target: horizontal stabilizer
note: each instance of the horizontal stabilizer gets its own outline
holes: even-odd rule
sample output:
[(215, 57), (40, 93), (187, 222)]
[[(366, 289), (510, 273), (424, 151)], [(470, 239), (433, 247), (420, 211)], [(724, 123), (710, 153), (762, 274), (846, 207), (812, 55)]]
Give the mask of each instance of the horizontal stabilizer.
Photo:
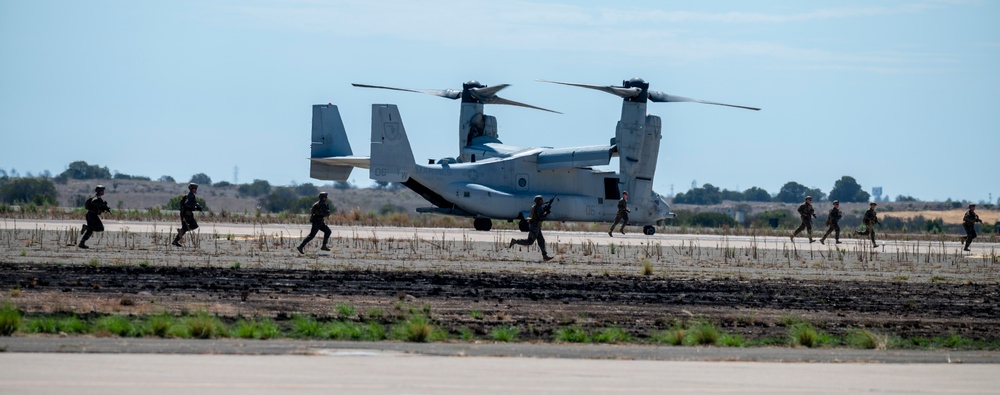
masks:
[(356, 156), (341, 156), (339, 157), (315, 158), (310, 159), (312, 163), (316, 163), (337, 166), (349, 166), (367, 169), (370, 167), (370, 157)]
[(310, 177), (314, 179), (333, 181), (346, 181), (349, 177), (353, 169), (353, 166), (339, 166), (323, 164), (323, 163), (312, 162), (310, 165)]

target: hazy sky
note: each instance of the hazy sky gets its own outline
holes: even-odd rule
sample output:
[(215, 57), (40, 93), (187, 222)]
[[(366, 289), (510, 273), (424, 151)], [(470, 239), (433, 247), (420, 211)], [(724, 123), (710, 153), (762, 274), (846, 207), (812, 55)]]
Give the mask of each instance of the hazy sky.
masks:
[[(311, 104), (338, 103), (356, 154), (367, 155), (372, 103), (397, 103), (418, 160), (456, 156), (459, 102), (424, 95), (350, 87), (351, 82), (423, 89), (457, 88), (472, 78), (488, 85), (511, 84), (500, 96), (560, 111), (562, 115), (509, 106), (487, 106), (487, 112), (498, 118), (500, 137), (505, 143), (557, 147), (604, 144), (613, 136), (621, 99), (601, 92), (536, 82), (540, 79), (607, 85), (642, 76), (654, 89), (675, 95), (764, 108), (759, 112), (689, 103), (650, 103), (649, 112), (663, 118), (663, 137), (654, 189), (663, 194), (686, 191), (694, 181), (732, 190), (757, 186), (775, 194), (785, 182), (794, 181), (828, 192), (842, 175), (854, 176), (866, 191), (881, 185), (888, 196), (909, 195), (925, 200), (1000, 199), (1000, 1), (708, 1), (692, 2), (636, 1), (617, 4), (601, 1), (530, 2), (512, 1), (18, 1), (0, 0), (0, 168), (21, 173), (62, 172), (71, 161), (82, 160), (128, 174), (157, 178), (168, 174), (183, 183), (202, 171), (217, 181), (246, 182), (263, 178), (277, 185), (314, 182), (308, 175)], [(360, 186), (371, 185), (366, 170), (355, 170), (350, 179)]]

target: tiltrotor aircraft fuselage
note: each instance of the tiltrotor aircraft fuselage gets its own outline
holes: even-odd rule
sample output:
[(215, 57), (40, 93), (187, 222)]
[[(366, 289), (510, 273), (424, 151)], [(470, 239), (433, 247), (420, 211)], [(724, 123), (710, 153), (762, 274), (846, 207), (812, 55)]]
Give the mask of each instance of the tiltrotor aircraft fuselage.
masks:
[[(610, 222), (614, 220), (621, 192), (629, 191), (630, 225), (642, 225), (644, 234), (653, 235), (656, 222), (673, 216), (666, 201), (652, 190), (661, 137), (661, 119), (646, 113), (647, 102), (695, 102), (758, 110), (754, 108), (691, 99), (648, 90), (649, 84), (635, 77), (620, 86), (601, 86), (544, 81), (605, 91), (623, 98), (621, 117), (610, 144), (563, 148), (543, 148), (514, 146), (502, 143), (498, 138), (496, 117), (484, 114), (484, 104), (505, 104), (552, 111), (500, 98), (495, 94), (508, 85), (488, 87), (473, 81), (463, 84), (463, 90), (415, 90), (355, 84), (360, 87), (388, 89), (425, 93), (452, 99), (462, 99), (459, 126), (459, 156), (424, 164), (415, 161), (398, 107), (390, 104), (376, 104), (372, 106), (371, 146), (370, 157), (354, 157), (337, 106), (330, 104), (313, 106), (311, 158), (311, 177), (322, 180), (346, 181), (353, 167), (368, 168), (371, 180), (400, 183), (422, 196), (434, 206), (416, 209), (420, 212), (472, 217), (475, 229), (487, 231), (492, 228), (492, 220), (519, 220), (521, 229), (527, 231), (526, 217), (536, 195), (555, 199), (548, 220), (566, 221)], [(608, 166), (613, 157), (619, 157), (619, 171), (603, 170), (597, 166)]]

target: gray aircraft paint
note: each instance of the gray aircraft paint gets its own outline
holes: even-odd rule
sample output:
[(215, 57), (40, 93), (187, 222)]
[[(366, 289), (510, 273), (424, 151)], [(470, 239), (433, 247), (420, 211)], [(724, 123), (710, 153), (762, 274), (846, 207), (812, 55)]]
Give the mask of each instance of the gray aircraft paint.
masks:
[[(474, 217), (477, 230), (490, 230), (489, 220), (524, 220), (536, 194), (555, 201), (548, 220), (612, 222), (617, 211), (617, 202), (622, 191), (629, 191), (630, 225), (643, 225), (645, 234), (654, 234), (657, 221), (672, 217), (668, 203), (652, 188), (662, 133), (660, 117), (646, 114), (647, 101), (667, 102), (686, 101), (752, 109), (745, 107), (685, 98), (648, 90), (649, 83), (637, 78), (623, 82), (623, 86), (598, 86), (545, 81), (605, 91), (623, 98), (621, 117), (610, 145), (563, 148), (533, 148), (503, 144), (499, 139), (496, 119), (483, 113), (485, 104), (506, 104), (552, 111), (496, 97), (496, 93), (508, 85), (488, 88), (474, 81), (463, 84), (463, 90), (414, 90), (365, 85), (356, 86), (426, 93), (451, 99), (462, 98), (459, 126), (459, 154), (457, 158), (445, 158), (429, 164), (416, 164), (398, 107), (389, 103), (372, 105), (371, 158), (353, 156), (337, 107), (332, 105), (315, 105), (313, 113), (313, 134), (311, 176), (318, 179), (343, 181), (350, 175), (350, 167), (369, 168), (371, 180), (402, 183), (422, 196), (434, 205), (416, 211)], [(618, 172), (593, 168), (608, 164), (614, 155), (620, 158)]]

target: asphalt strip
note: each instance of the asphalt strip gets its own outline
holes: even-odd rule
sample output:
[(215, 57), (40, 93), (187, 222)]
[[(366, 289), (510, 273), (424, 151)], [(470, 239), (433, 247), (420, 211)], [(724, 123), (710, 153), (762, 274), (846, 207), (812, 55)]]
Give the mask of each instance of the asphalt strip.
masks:
[(975, 363), (1000, 364), (1000, 352), (994, 351), (818, 349), (769, 347), (750, 348), (700, 347), (684, 347), (641, 345), (601, 345), (510, 343), (418, 343), (273, 340), (217, 339), (207, 340), (170, 339), (18, 336), (0, 339), (0, 351), (15, 353), (61, 353), (136, 354), (291, 355), (381, 357), (417, 355), (455, 357), (509, 357), (622, 360), (770, 362), (787, 363)]

